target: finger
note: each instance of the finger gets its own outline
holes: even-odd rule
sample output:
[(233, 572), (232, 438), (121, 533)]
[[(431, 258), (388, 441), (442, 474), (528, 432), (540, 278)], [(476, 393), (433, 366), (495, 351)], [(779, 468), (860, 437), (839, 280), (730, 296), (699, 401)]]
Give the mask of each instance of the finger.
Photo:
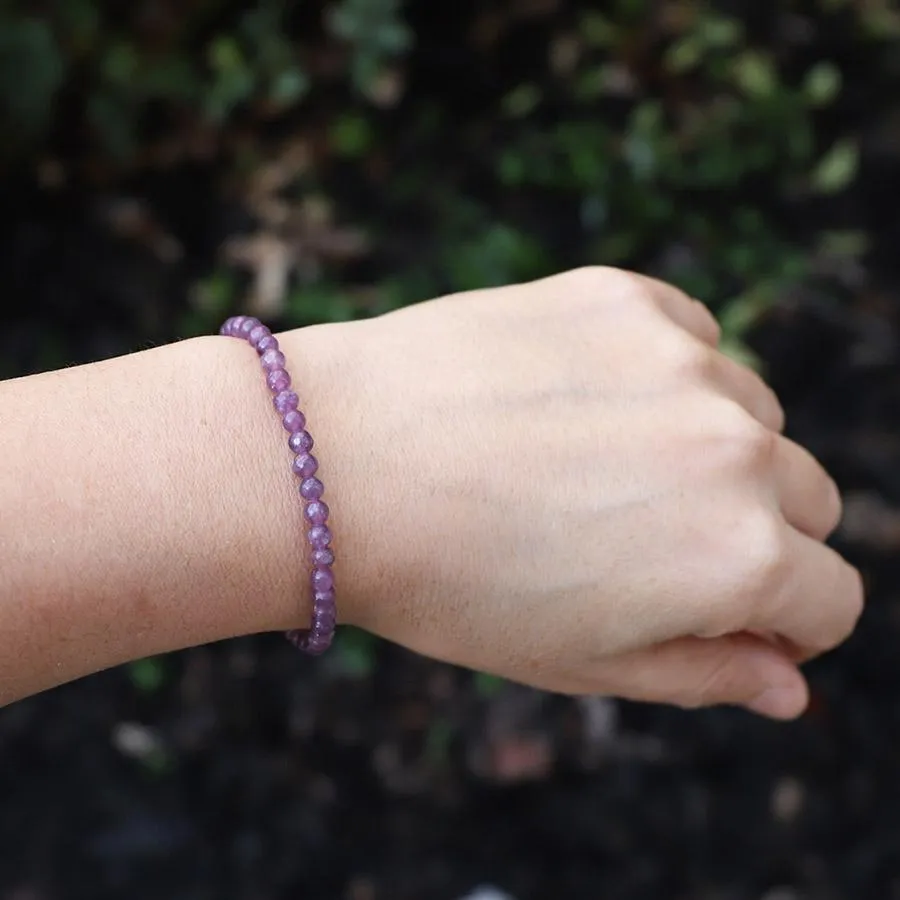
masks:
[(769, 566), (770, 574), (760, 576), (764, 583), (759, 593), (760, 600), (751, 611), (747, 625), (749, 630), (777, 635), (794, 647), (798, 658), (809, 659), (834, 648), (848, 638), (854, 629), (863, 609), (863, 587), (860, 574), (837, 553), (817, 540), (785, 524), (780, 550)]
[(777, 494), (784, 518), (799, 531), (817, 540), (825, 540), (836, 528), (840, 521), (842, 513), (842, 503), (839, 490), (832, 478), (814, 457), (805, 448), (784, 437), (778, 439), (774, 464)]
[(715, 377), (720, 388), (732, 399), (741, 405), (756, 419), (767, 428), (775, 432), (782, 432), (786, 423), (784, 411), (775, 393), (756, 372), (722, 354), (717, 354), (715, 366)]
[(642, 275), (637, 275), (649, 292), (659, 307), (670, 320), (712, 347), (717, 347), (721, 336), (721, 329), (716, 319), (704, 304), (690, 297), (678, 288), (657, 279)]
[(808, 704), (808, 689), (804, 678), (794, 663), (781, 651), (767, 642), (747, 633), (710, 639), (692, 637), (675, 640), (609, 660), (603, 664), (610, 672), (600, 672), (600, 680), (606, 687), (611, 673), (615, 692), (629, 699), (673, 704), (689, 708), (726, 704), (743, 706), (757, 713), (779, 719), (791, 719), (800, 715)]

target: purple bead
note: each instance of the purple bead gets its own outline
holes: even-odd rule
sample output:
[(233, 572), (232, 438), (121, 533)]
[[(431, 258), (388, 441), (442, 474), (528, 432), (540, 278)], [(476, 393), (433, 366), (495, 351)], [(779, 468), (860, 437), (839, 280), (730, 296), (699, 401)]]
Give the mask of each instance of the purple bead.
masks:
[(312, 571), (311, 578), (312, 589), (316, 595), (332, 590), (334, 586), (334, 577), (329, 567), (317, 567)]
[(258, 324), (252, 329), (247, 338), (248, 342), (256, 349), (260, 341), (266, 336), (271, 334), (268, 328), (260, 323)]
[(300, 493), (303, 498), (312, 501), (320, 500), (324, 492), (324, 485), (320, 480), (314, 477), (308, 477), (301, 482)]
[(299, 454), (307, 454), (312, 448), (314, 443), (310, 434), (304, 430), (290, 435), (288, 444), (292, 451)]
[(245, 319), (243, 316), (237, 316), (227, 319), (222, 328), (222, 333), (231, 336), (236, 336), (237, 330)]
[(312, 561), (315, 566), (329, 566), (333, 565), (335, 558), (333, 551), (329, 548), (315, 549), (312, 554)]
[(334, 633), (322, 634), (313, 631), (308, 633), (305, 640), (301, 646), (307, 654), (314, 656), (319, 656), (324, 654), (330, 647), (333, 640)]
[(273, 393), (280, 393), (288, 390), (291, 385), (291, 381), (290, 377), (286, 371), (282, 369), (275, 369), (267, 373), (266, 381), (269, 388)]
[(330, 629), (334, 627), (337, 615), (335, 600), (335, 592), (333, 588), (329, 588), (322, 591), (315, 591), (313, 597), (312, 622), (314, 628), (317, 621), (322, 623), (324, 626), (327, 621)]
[(313, 526), (324, 526), (328, 519), (329, 513), (329, 508), (323, 501), (314, 501), (307, 504), (305, 511), (305, 517)]
[(268, 373), (276, 370), (282, 370), (286, 364), (286, 359), (283, 353), (278, 350), (267, 350), (260, 356), (260, 361), (263, 367)]
[(333, 631), (326, 633), (321, 633), (312, 630), (296, 629), (287, 633), (288, 640), (300, 650), (310, 655), (317, 656), (322, 655), (331, 645), (333, 638)]
[[(318, 463), (315, 457), (307, 453), (300, 453), (294, 460), (292, 466), (294, 473), (304, 479), (308, 478), (315, 474), (318, 468)], [(301, 494), (302, 492), (302, 484), (301, 486)]]
[(331, 609), (322, 609), (315, 612), (312, 618), (312, 631), (318, 636), (324, 637), (329, 636), (335, 627), (336, 623), (336, 617), (335, 612)]
[(307, 632), (301, 629), (293, 629), (286, 632), (285, 636), (289, 642), (299, 649), (305, 650), (306, 636)]
[(286, 431), (290, 433), (298, 432), (304, 430), (306, 425), (306, 417), (302, 412), (295, 408), (287, 411), (283, 418), (283, 425)]
[(261, 324), (255, 317), (244, 317), (244, 320), (236, 330), (235, 335), (244, 339), (248, 339), (250, 334), (255, 328)]
[(273, 404), (276, 410), (283, 416), (292, 411), (297, 409), (299, 402), (299, 397), (295, 392), (288, 390), (278, 393), (273, 399)]
[(318, 655), (325, 652), (332, 643), (337, 619), (333, 569), (335, 555), (330, 546), (333, 536), (326, 523), (329, 517), (329, 507), (321, 500), (325, 487), (315, 475), (318, 469), (318, 462), (310, 452), (314, 441), (306, 429), (306, 418), (299, 408), (299, 397), (291, 388), (291, 379), (285, 368), (286, 360), (274, 335), (257, 318), (250, 316), (235, 316), (226, 320), (220, 328), (220, 334), (245, 339), (259, 354), (268, 387), (273, 394), (273, 405), (289, 435), (289, 445), (296, 455), (292, 465), (293, 471), (301, 478), (300, 493), (305, 502), (304, 516), (310, 524), (307, 538), (312, 549), (313, 569), (310, 576), (313, 598), (310, 628), (289, 630), (286, 635), (289, 641), (309, 654)]
[(327, 525), (315, 525), (308, 531), (308, 540), (311, 546), (315, 549), (323, 549), (328, 547), (332, 541), (333, 536)]
[(270, 334), (262, 338), (261, 338), (256, 347), (257, 352), (262, 356), (263, 355), (270, 350), (275, 351), (279, 351), (279, 345), (278, 340), (272, 335)]

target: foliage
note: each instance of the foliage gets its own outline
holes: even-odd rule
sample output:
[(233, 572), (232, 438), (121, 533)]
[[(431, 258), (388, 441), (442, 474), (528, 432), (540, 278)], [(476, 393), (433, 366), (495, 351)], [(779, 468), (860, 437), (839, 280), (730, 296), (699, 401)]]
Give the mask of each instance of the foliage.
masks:
[[(1, 153), (8, 156), (30, 152), (45, 144), (56, 117), (71, 107), (88, 128), (88, 146), (126, 163), (133, 160), (153, 134), (148, 112), (155, 108), (171, 135), (188, 125), (217, 128), (242, 116), (261, 123), (286, 112), (308, 96), (311, 77), (303, 60), (312, 44), (297, 40), (293, 30), (294, 5), (282, 0), (263, 0), (256, 4), (237, 4), (221, 0), (193, 0), (187, 3), (141, 1), (125, 9), (111, 0), (76, 0), (36, 6), (26, 0), (8, 0), (0, 9), (0, 117), (7, 139)], [(410, 34), (399, 16), (396, 0), (340, 0), (329, 5), (325, 21), (335, 40), (351, 49), (349, 64), (356, 87), (362, 92), (378, 77), (387, 61), (409, 48)], [(71, 83), (79, 86), (73, 94), (65, 89)]]
[[(837, 245), (845, 257), (862, 251), (866, 240), (845, 230), (836, 245), (809, 211), (851, 188), (860, 167), (860, 146), (847, 89), (851, 67), (867, 68), (853, 78), (894, 77), (887, 63), (900, 37), (900, 17), (887, 2), (824, 0), (754, 15), (755, 4), (618, 0), (603, 7), (577, 2), (573, 18), (558, 3), (490, 5), (471, 13), (422, 0), (345, 0), (301, 5), (269, 0), (253, 5), (222, 0), (138, 3), (125, 12), (110, 0), (81, 0), (40, 6), (12, 0), (0, 11), (0, 118), (7, 136), (0, 158), (66, 153), (122, 172), (145, 163), (156, 146), (204, 147), (238, 172), (261, 171), (280, 149), (268, 126), (315, 151), (306, 170), (280, 191), (329, 197), (334, 217), (366, 229), (368, 240), (362, 267), (286, 256), (282, 305), (287, 322), (362, 316), (437, 293), (542, 276), (565, 266), (593, 263), (638, 267), (674, 281), (718, 308), (764, 283), (772, 301), (823, 267)], [(53, 131), (55, 121), (81, 122), (84, 145), (75, 151)], [(448, 26), (439, 30), (428, 18), (439, 5)], [(209, 326), (195, 310), (186, 322), (192, 330)], [(275, 236), (296, 245), (295, 234)], [(454, 66), (469, 75), (453, 80)], [(360, 267), (367, 282), (356, 288)]]

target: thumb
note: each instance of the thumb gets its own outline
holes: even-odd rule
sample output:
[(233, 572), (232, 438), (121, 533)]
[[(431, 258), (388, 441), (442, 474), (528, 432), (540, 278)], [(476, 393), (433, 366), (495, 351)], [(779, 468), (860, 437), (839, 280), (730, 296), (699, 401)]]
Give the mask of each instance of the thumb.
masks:
[(707, 639), (691, 637), (670, 641), (606, 661), (600, 679), (605, 686), (613, 684), (612, 692), (629, 699), (666, 703), (690, 708), (726, 704), (743, 706), (756, 713), (780, 720), (793, 719), (803, 713), (809, 701), (808, 686), (796, 664), (779, 648), (764, 640), (747, 633)]

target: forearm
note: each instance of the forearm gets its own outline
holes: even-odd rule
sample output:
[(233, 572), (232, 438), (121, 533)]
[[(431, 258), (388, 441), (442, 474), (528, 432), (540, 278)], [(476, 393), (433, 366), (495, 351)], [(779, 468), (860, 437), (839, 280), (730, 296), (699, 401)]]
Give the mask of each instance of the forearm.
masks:
[(130, 659), (232, 636), (303, 625), (308, 618), (308, 594), (301, 504), (290, 468), (291, 455), (253, 352), (243, 342), (215, 337), (191, 340), (91, 365), (0, 383), (0, 702), (6, 702)]

